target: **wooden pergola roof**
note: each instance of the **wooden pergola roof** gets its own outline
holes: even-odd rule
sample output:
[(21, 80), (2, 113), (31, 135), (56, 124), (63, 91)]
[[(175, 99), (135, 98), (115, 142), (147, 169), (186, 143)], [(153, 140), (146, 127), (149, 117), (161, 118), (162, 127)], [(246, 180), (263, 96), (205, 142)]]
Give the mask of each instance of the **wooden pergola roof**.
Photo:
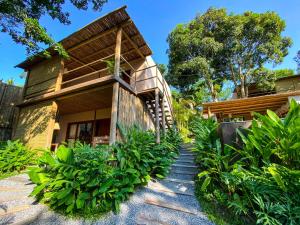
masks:
[[(106, 57), (113, 54), (114, 52), (116, 36), (116, 32), (119, 27), (122, 27), (123, 31), (122, 46), (122, 51), (121, 53), (128, 62), (139, 58), (148, 56), (152, 54), (150, 47), (149, 47), (126, 11), (126, 6), (124, 6), (96, 20), (70, 35), (59, 42), (68, 52), (71, 58), (65, 63), (65, 67), (67, 66), (69, 70), (73, 69), (98, 59)], [(28, 69), (35, 64), (45, 60), (45, 58), (39, 55), (37, 55), (24, 61), (16, 66), (24, 69)], [(83, 74), (89, 72), (94, 71), (102, 67), (99, 62), (99, 65), (88, 66), (85, 71), (81, 71)], [(53, 55), (57, 54), (51, 47), (47, 50)]]
[(287, 103), (289, 96), (295, 96), (300, 95), (300, 91), (294, 91), (292, 92), (288, 92), (268, 95), (241, 99), (235, 99), (224, 101), (219, 102), (215, 102), (203, 103), (203, 113), (209, 114), (210, 113), (214, 114), (223, 113), (224, 115), (228, 114), (237, 115), (242, 115), (253, 112), (265, 112), (267, 109), (274, 110), (278, 109), (286, 103)]

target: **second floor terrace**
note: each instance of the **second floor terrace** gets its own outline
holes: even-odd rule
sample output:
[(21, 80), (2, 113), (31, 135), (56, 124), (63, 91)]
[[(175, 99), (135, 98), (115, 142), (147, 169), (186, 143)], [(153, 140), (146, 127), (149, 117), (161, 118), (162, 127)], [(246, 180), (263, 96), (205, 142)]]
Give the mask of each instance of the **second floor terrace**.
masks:
[(48, 98), (82, 89), (117, 81), (128, 89), (136, 94), (147, 92), (158, 88), (167, 98), (170, 102), (170, 90), (168, 86), (151, 57), (152, 51), (135, 25), (126, 11), (126, 7), (122, 7), (96, 20), (62, 40), (60, 42), (68, 53), (69, 59), (64, 59), (57, 55), (53, 48), (47, 49), (52, 55), (52, 59), (46, 59), (38, 55), (21, 63), (17, 66), (28, 72), (28, 76), (25, 87), (24, 94), (24, 102), (42, 98)]

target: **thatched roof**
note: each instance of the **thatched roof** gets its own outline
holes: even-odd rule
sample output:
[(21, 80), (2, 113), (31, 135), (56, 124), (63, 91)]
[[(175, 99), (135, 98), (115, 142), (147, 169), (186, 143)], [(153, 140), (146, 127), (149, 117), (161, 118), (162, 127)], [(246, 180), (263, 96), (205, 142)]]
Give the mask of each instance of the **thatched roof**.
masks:
[(267, 109), (273, 110), (274, 111), (279, 108), (283, 105), (287, 103), (290, 96), (300, 96), (300, 91), (289, 91), (291, 92), (286, 92), (268, 95), (255, 97), (251, 97), (242, 99), (235, 99), (224, 101), (203, 103), (203, 109), (204, 107), (203, 113), (206, 114), (211, 113), (216, 114), (221, 113), (225, 115), (231, 114), (234, 115), (241, 115), (253, 112), (265, 113)]
[[(105, 57), (114, 53), (116, 32), (118, 27), (122, 26), (123, 30), (122, 49), (122, 54), (125, 53), (126, 60), (130, 61), (136, 58), (148, 56), (152, 54), (151, 50), (126, 11), (126, 5), (96, 20), (77, 31), (60, 41), (60, 42), (68, 52), (71, 58), (67, 63), (69, 69), (75, 68), (82, 65), (93, 61), (97, 59)], [(38, 55), (19, 63), (17, 67), (28, 69), (35, 64), (46, 59)], [(47, 50), (53, 55), (57, 54), (50, 48)]]

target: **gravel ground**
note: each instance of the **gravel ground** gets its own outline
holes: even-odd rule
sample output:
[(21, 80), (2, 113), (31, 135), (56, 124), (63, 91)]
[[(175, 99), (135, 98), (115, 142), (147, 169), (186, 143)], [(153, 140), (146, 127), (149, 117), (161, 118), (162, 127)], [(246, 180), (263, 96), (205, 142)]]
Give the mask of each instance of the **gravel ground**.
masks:
[[(90, 224), (105, 225), (151, 225), (155, 224), (168, 225), (188, 225), (192, 224), (203, 225), (213, 225), (201, 211), (201, 207), (193, 194), (194, 189), (193, 184), (189, 184), (165, 180), (150, 182), (147, 187), (141, 188), (136, 191), (127, 202), (121, 204), (121, 209), (119, 214), (108, 213), (95, 221), (91, 221), (79, 219), (70, 219), (48, 210), (46, 206), (36, 203), (33, 198), (28, 196), (34, 186), (28, 179), (27, 175), (23, 174), (1, 180), (0, 183), (0, 224), (26, 224), (43, 225), (47, 224), (78, 225)], [(173, 178), (192, 181), (193, 175), (178, 174), (173, 172), (170, 173), (169, 178)], [(180, 156), (178, 160), (190, 160), (189, 165), (193, 165), (193, 157)], [(147, 204), (149, 199), (158, 203), (158, 205)], [(185, 166), (182, 171), (197, 173), (193, 170), (189, 171)], [(181, 154), (186, 154), (187, 150), (181, 148)], [(181, 168), (176, 167), (177, 170)]]

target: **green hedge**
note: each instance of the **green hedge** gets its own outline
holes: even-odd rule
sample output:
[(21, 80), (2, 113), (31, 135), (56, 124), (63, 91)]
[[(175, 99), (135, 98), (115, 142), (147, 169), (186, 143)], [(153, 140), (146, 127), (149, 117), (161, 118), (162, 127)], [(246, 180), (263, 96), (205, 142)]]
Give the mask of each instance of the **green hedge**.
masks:
[(247, 223), (268, 224), (300, 224), (300, 122), (300, 107), (295, 101), (291, 101), (290, 110), (285, 119), (280, 119), (273, 111), (267, 111), (267, 115), (256, 114), (256, 119), (254, 120), (247, 136), (245, 136), (239, 131), (245, 146), (241, 149), (236, 149), (227, 145), (223, 151), (220, 145), (220, 141), (217, 134), (217, 123), (211, 120), (203, 120), (195, 121), (193, 128), (196, 135), (197, 158), (201, 171), (198, 175), (198, 183), (196, 192), (200, 197), (225, 207), (234, 213)]
[(167, 174), (170, 166), (177, 153), (177, 149), (179, 142), (176, 134), (171, 132), (163, 139), (161, 144), (155, 144), (155, 135), (151, 132), (144, 132), (136, 127), (126, 131), (121, 129), (124, 139), (124, 143), (117, 143), (112, 146), (100, 146), (93, 148), (88, 145), (77, 143), (71, 148), (64, 146), (60, 146), (54, 155), (48, 152), (41, 157), (38, 163), (39, 167), (31, 168), (29, 175), (32, 181), (37, 184), (32, 194), (39, 200), (48, 204), (54, 209), (67, 214), (75, 214), (85, 216), (89, 216), (96, 212), (105, 212), (111, 210), (118, 212), (120, 203), (126, 200), (135, 190), (136, 186), (145, 185), (152, 175), (162, 179)]
[(36, 157), (35, 151), (30, 150), (30, 149), (23, 145), (20, 141), (16, 140), (17, 141), (7, 141), (6, 143), (2, 143), (0, 146), (0, 175), (1, 177), (9, 174), (15, 172), (19, 172), (23, 170), (29, 165), (30, 165), (34, 164), (35, 160), (35, 155)]

